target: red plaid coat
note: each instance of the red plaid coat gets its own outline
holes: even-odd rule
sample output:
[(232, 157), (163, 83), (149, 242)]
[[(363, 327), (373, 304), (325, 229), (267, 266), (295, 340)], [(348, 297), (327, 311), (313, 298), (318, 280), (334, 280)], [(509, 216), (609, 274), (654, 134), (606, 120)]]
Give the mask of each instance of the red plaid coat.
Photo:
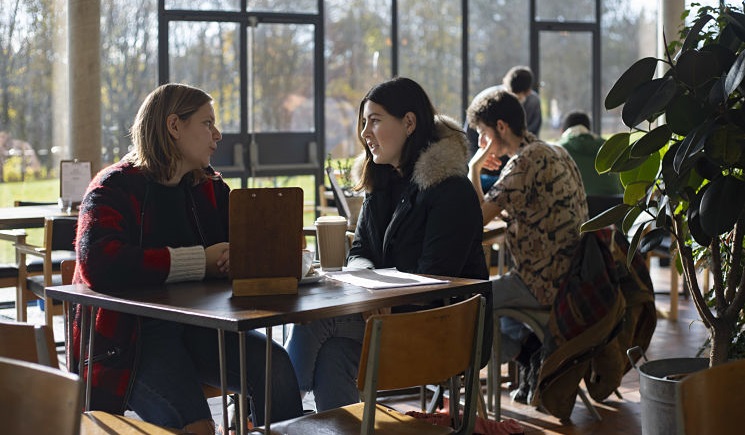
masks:
[[(154, 232), (148, 214), (142, 212), (142, 202), (150, 182), (143, 172), (128, 162), (122, 161), (103, 170), (92, 180), (80, 208), (76, 242), (77, 262), (74, 283), (83, 283), (98, 291), (126, 295), (127, 291), (144, 285), (164, 283), (168, 277), (171, 259), (167, 247), (143, 248)], [(138, 356), (138, 342), (139, 320), (136, 316), (100, 309), (95, 320), (91, 408), (120, 414), (125, 411)], [(199, 229), (190, 210), (185, 210), (196, 236), (200, 227), (207, 246), (228, 240), (228, 202), (229, 188), (219, 176), (191, 187), (183, 187), (189, 190), (199, 221)], [(79, 356), (81, 307), (78, 305), (73, 323), (74, 344), (68, 349), (68, 369), (77, 373)], [(217, 175), (211, 168), (206, 168), (208, 175)], [(189, 240), (195, 239), (194, 235), (189, 235)]]

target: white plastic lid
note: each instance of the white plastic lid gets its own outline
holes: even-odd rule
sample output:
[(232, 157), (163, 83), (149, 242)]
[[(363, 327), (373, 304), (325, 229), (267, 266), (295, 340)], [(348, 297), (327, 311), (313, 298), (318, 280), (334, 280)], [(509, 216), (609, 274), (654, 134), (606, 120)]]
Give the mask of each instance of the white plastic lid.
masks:
[(344, 217), (340, 216), (319, 216), (315, 222), (316, 225), (337, 224), (342, 223), (346, 225), (347, 221), (348, 220)]

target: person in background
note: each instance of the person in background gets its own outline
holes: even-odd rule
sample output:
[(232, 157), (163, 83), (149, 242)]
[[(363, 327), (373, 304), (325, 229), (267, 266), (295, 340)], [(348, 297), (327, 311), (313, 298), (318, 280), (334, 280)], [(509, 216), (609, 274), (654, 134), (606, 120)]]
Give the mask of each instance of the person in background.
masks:
[[(424, 90), (411, 79), (399, 77), (376, 85), (368, 92), (360, 104), (358, 118), (358, 136), (365, 153), (359, 189), (364, 190), (366, 195), (348, 258), (348, 268), (395, 268), (404, 272), (482, 279), (489, 278), (482, 246), (482, 218), (478, 199), (467, 178), (468, 151), (465, 134), (455, 121), (437, 113)], [(318, 412), (360, 401), (356, 381), (365, 323), (365, 315), (357, 314), (294, 325), (287, 346), (302, 391), (313, 390)], [(422, 307), (395, 307), (394, 311)]]
[(595, 168), (595, 158), (599, 149), (605, 140), (592, 132), (589, 116), (585, 112), (575, 111), (567, 114), (562, 121), (562, 135), (557, 144), (565, 148), (573, 158), (580, 171), (587, 196), (593, 195), (600, 196), (619, 195), (624, 193), (618, 174), (598, 174)]
[[(469, 178), (480, 199), (484, 225), (498, 216), (507, 221), (506, 246), (513, 258), (513, 266), (509, 272), (493, 281), (493, 308), (508, 307), (535, 308), (552, 305), (560, 282), (569, 269), (573, 253), (580, 239), (580, 224), (587, 220), (587, 206), (580, 173), (573, 160), (563, 148), (546, 144), (527, 131), (524, 114), (519, 99), (507, 90), (497, 90), (476, 101), (469, 107), (467, 115), (469, 124), (478, 131), (480, 147), (469, 163)], [(527, 403), (534, 386), (529, 383), (537, 376), (540, 341), (526, 326), (510, 318), (501, 317), (502, 332), (501, 361), (517, 360), (523, 373), (520, 386), (513, 395), (514, 400)], [(485, 194), (481, 186), (480, 173), (487, 158), (505, 154), (510, 157), (495, 184)]]
[[(471, 105), (480, 100), (485, 96), (497, 90), (506, 90), (512, 92), (519, 100), (525, 113), (527, 125), (527, 130), (536, 136), (538, 136), (542, 123), (541, 102), (538, 94), (533, 88), (533, 74), (530, 68), (526, 66), (513, 66), (504, 76), (501, 84), (484, 89), (472, 100)], [(491, 158), (486, 161), (482, 170), (482, 187), (485, 191), (489, 189), (499, 177), (500, 169), (508, 160), (508, 156), (496, 156), (496, 159)], [(469, 124), (467, 119), (464, 126), (470, 144), (471, 154), (475, 153), (478, 147), (478, 134)]]
[[(202, 90), (182, 84), (164, 84), (150, 93), (140, 107), (131, 130), (133, 150), (119, 162), (99, 172), (90, 184), (80, 207), (76, 244), (77, 260), (74, 282), (85, 284), (93, 289), (126, 297), (129, 290), (140, 290), (143, 286), (226, 277), (229, 271), (228, 216), (228, 186), (210, 166), (210, 160), (222, 135), (217, 128), (211, 97)], [(195, 434), (215, 434), (215, 425), (202, 389), (203, 383), (219, 387), (218, 334), (211, 329), (99, 309), (95, 320), (93, 383), (91, 408), (121, 414), (127, 409), (133, 410), (145, 421)], [(284, 348), (275, 345), (272, 361), (272, 418), (277, 421), (302, 415), (302, 407), (293, 369)], [(265, 335), (250, 331), (246, 336), (247, 378), (253, 405), (251, 411), (254, 425), (264, 424)], [(228, 389), (240, 391), (237, 333), (226, 333)], [(80, 342), (81, 306), (77, 306), (74, 322), (74, 349), (68, 349), (69, 369), (77, 371)]]

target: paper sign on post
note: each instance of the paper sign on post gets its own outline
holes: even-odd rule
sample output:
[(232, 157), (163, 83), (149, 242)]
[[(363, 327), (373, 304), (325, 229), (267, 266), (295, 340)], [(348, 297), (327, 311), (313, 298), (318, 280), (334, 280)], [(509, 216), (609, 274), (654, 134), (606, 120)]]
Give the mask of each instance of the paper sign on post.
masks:
[(76, 205), (81, 202), (92, 177), (90, 161), (64, 160), (60, 162), (60, 199), (63, 204), (71, 204)]

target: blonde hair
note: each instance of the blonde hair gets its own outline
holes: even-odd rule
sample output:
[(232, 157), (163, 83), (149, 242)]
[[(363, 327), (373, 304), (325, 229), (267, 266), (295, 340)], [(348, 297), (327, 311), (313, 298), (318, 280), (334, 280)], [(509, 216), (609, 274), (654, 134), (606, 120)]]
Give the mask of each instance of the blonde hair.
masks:
[[(175, 175), (177, 164), (182, 158), (182, 154), (176, 145), (167, 128), (167, 119), (169, 115), (174, 114), (184, 121), (191, 116), (205, 104), (212, 102), (212, 97), (202, 90), (188, 85), (176, 83), (169, 83), (160, 86), (151, 92), (141, 104), (130, 131), (134, 149), (127, 158), (136, 166), (144, 170), (147, 175), (157, 181), (164, 181), (169, 180)], [(201, 181), (206, 175), (202, 169), (193, 173), (195, 183)]]

